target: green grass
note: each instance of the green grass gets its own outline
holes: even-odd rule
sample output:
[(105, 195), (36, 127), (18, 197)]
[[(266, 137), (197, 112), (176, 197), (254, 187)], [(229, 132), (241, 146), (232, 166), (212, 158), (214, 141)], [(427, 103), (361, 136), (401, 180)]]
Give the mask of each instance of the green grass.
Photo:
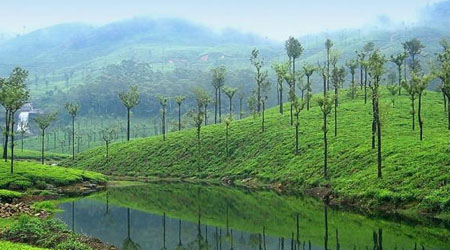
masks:
[(68, 168), (56, 166), (42, 165), (38, 163), (30, 162), (15, 162), (14, 174), (10, 174), (10, 163), (1, 161), (0, 164), (0, 188), (15, 189), (26, 189), (33, 186), (41, 186), (47, 184), (51, 184), (55, 186), (63, 186), (72, 184), (87, 180), (95, 182), (105, 182), (107, 178), (103, 175), (89, 171)]
[(33, 247), (25, 244), (15, 243), (4, 241), (0, 241), (0, 249), (5, 250), (46, 250), (46, 248), (43, 248)]
[[(21, 150), (16, 148), (15, 152), (14, 152), (16, 159), (25, 160), (29, 160), (40, 161), (41, 159), (41, 151), (37, 150), (28, 150), (24, 149), (22, 152)], [(45, 162), (57, 162), (66, 159), (70, 157), (70, 155), (66, 154), (49, 152), (45, 152), (44, 158), (45, 157)]]
[(300, 116), (300, 142), (301, 154), (294, 155), (294, 128), (289, 125), (289, 104), (285, 104), (285, 115), (280, 115), (277, 108), (269, 109), (266, 114), (266, 132), (262, 133), (260, 126), (260, 117), (243, 119), (232, 123), (230, 133), (230, 152), (231, 156), (227, 158), (225, 151), (225, 124), (212, 125), (202, 128), (201, 149), (197, 147), (195, 130), (170, 133), (165, 141), (160, 137), (133, 140), (127, 143), (116, 143), (111, 146), (109, 162), (105, 157), (105, 148), (101, 147), (82, 153), (73, 161), (67, 161), (66, 165), (115, 175), (171, 177), (209, 179), (215, 180), (226, 177), (236, 180), (251, 180), (268, 184), (280, 184), (289, 189), (302, 190), (330, 184), (336, 199), (354, 203), (361, 207), (379, 207), (383, 206), (436, 213), (450, 211), (450, 156), (446, 114), (443, 108), (442, 94), (429, 91), (423, 100), (424, 140), (420, 143), (417, 123), (415, 132), (411, 129), (410, 102), (407, 96), (398, 97), (393, 108), (387, 93), (383, 92), (381, 103), (383, 144), (382, 148), (383, 162), (383, 179), (377, 178), (376, 150), (371, 150), (371, 103), (364, 104), (361, 94), (356, 100), (350, 100), (343, 92), (340, 97), (341, 103), (338, 109), (338, 137), (333, 136), (334, 121), (331, 115), (329, 121), (329, 181), (324, 180), (322, 172), (323, 164), (322, 116), (319, 108), (315, 102), (309, 111), (304, 110)]
[(22, 193), (14, 191), (7, 190), (1, 189), (0, 190), (0, 199), (5, 199), (3, 198), (9, 199), (14, 198), (18, 198), (22, 196)]

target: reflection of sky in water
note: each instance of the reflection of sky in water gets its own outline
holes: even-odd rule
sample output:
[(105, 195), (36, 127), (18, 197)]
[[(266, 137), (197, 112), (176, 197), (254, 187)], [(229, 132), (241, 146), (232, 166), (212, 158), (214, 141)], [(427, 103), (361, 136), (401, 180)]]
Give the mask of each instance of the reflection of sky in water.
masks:
[[(104, 241), (122, 248), (128, 234), (127, 213), (127, 208), (110, 205), (108, 214), (106, 214), (106, 204), (96, 201), (88, 199), (85, 199), (75, 202), (75, 212), (74, 216), (75, 226), (75, 231), (81, 233), (98, 238)], [(159, 249), (163, 249), (163, 216), (151, 214), (136, 210), (130, 209), (130, 237), (132, 241), (140, 245), (142, 250)], [(233, 250), (260, 249), (259, 244), (261, 236), (261, 246), (264, 250), (264, 236), (230, 229), (227, 235), (227, 228), (218, 228), (201, 224), (201, 233), (203, 241), (207, 240), (209, 247), (200, 249), (231, 249), (231, 239), (232, 237)], [(181, 239), (182, 245), (188, 249), (199, 249), (197, 237), (198, 235), (198, 224), (186, 221), (181, 221)], [(180, 221), (177, 219), (166, 217), (166, 249), (177, 249), (179, 242), (179, 231)], [(65, 203), (60, 206), (65, 212), (56, 214), (56, 218), (63, 220), (72, 229), (72, 203)], [(281, 238), (265, 235), (266, 249), (281, 249)], [(284, 239), (284, 249), (290, 249), (291, 245), (290, 240)], [(308, 242), (305, 242), (305, 249), (309, 249)], [(318, 248), (313, 246), (311, 249), (322, 249), (322, 247)], [(230, 236), (233, 230), (233, 237)]]

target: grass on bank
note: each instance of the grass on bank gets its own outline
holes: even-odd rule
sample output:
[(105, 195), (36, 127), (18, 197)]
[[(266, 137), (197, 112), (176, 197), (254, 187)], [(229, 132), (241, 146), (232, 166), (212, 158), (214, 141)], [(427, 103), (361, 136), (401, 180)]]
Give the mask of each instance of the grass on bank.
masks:
[(46, 248), (40, 248), (27, 245), (26, 244), (14, 243), (6, 241), (0, 241), (0, 249), (5, 250), (49, 250)]
[[(207, 179), (218, 179), (225, 177), (236, 180), (255, 180), (265, 183), (280, 183), (284, 187), (295, 189), (305, 189), (330, 184), (336, 197), (363, 206), (388, 206), (414, 208), (429, 212), (444, 212), (450, 210), (450, 155), (446, 113), (444, 112), (442, 94), (429, 92), (423, 97), (424, 140), (420, 142), (417, 120), (415, 132), (411, 129), (410, 99), (405, 95), (397, 97), (393, 108), (389, 94), (384, 90), (379, 104), (382, 113), (383, 157), (383, 179), (377, 179), (376, 150), (371, 149), (371, 107), (370, 100), (365, 104), (360, 92), (358, 99), (350, 100), (344, 91), (341, 91), (338, 113), (338, 137), (333, 136), (334, 124), (333, 116), (329, 116), (329, 182), (323, 178), (323, 148), (322, 113), (314, 100), (310, 111), (304, 110), (300, 115), (300, 155), (294, 155), (295, 128), (290, 126), (289, 103), (284, 104), (285, 113), (280, 115), (277, 107), (266, 111), (266, 132), (261, 132), (261, 120), (259, 116), (231, 122), (230, 131), (230, 158), (225, 153), (225, 125), (221, 124), (202, 127), (201, 134), (201, 147), (198, 149), (195, 130), (187, 130), (168, 134), (166, 142), (159, 137), (134, 140), (130, 142), (113, 144), (110, 148), (110, 160), (106, 159), (104, 146), (80, 154), (74, 161), (67, 161), (66, 165), (110, 174), (130, 176), (187, 177)], [(215, 118), (209, 117), (210, 122)]]
[[(101, 182), (106, 182), (106, 177), (101, 174), (83, 170), (67, 168), (58, 166), (42, 165), (40, 163), (30, 162), (15, 162), (14, 174), (10, 174), (10, 163), (2, 161), (0, 163), (0, 188), (5, 189), (20, 190), (24, 190), (31, 187), (44, 187), (44, 190), (47, 183), (56, 186), (64, 186), (84, 181)], [(6, 194), (11, 195), (13, 193), (1, 191)]]

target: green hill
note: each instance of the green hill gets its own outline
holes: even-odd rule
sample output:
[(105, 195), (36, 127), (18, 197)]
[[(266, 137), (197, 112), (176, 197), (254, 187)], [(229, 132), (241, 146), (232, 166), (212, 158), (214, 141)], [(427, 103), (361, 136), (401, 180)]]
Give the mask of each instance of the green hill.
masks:
[[(173, 178), (195, 178), (215, 181), (225, 178), (247, 184), (261, 183), (280, 187), (284, 189), (307, 191), (317, 187), (331, 186), (333, 202), (361, 208), (381, 208), (388, 211), (394, 209), (402, 213), (415, 214), (420, 213), (431, 214), (447, 220), (450, 207), (450, 171), (449, 142), (446, 116), (443, 107), (441, 94), (429, 91), (423, 100), (424, 140), (419, 142), (419, 130), (411, 131), (410, 99), (406, 96), (398, 97), (393, 108), (389, 95), (383, 92), (381, 100), (383, 144), (382, 148), (383, 162), (383, 179), (377, 179), (376, 150), (371, 150), (371, 103), (364, 104), (362, 97), (350, 101), (343, 91), (338, 111), (338, 137), (333, 136), (333, 117), (329, 118), (329, 168), (330, 180), (326, 181), (322, 175), (323, 160), (322, 121), (320, 110), (315, 102), (309, 111), (304, 110), (300, 116), (300, 155), (294, 155), (295, 129), (289, 125), (289, 112), (279, 115), (277, 107), (266, 111), (266, 132), (262, 133), (260, 126), (261, 120), (259, 116), (232, 122), (230, 130), (230, 155), (227, 159), (225, 151), (225, 124), (205, 126), (201, 131), (201, 148), (197, 146), (196, 131), (192, 130), (170, 133), (164, 142), (161, 137), (154, 137), (115, 144), (111, 146), (109, 162), (105, 157), (105, 148), (101, 147), (82, 153), (72, 162), (64, 163), (72, 166), (120, 176), (139, 176)], [(289, 110), (289, 104), (285, 104), (285, 111)]]

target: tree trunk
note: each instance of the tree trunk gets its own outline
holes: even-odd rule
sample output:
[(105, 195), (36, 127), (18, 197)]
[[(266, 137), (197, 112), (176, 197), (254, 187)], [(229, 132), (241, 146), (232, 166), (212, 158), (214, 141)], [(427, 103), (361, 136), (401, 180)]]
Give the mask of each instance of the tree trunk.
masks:
[(307, 79), (307, 87), (308, 85), (307, 90), (307, 111), (309, 111), (310, 107), (310, 99), (311, 95), (310, 88), (311, 90), (310, 83), (310, 77), (308, 74)]
[(398, 78), (399, 76), (398, 82), (399, 90), (398, 94), (400, 97), (401, 93), (401, 88), (402, 90), (401, 85), (402, 85), (401, 82), (402, 78), (401, 80), (401, 64), (398, 68)]
[(327, 171), (328, 157), (328, 149), (327, 132), (327, 116), (324, 112), (323, 116), (324, 122), (324, 127), (323, 125), (324, 131), (322, 132), (324, 132), (323, 136), (324, 142), (324, 176), (326, 180), (328, 177)]
[(276, 87), (276, 93), (277, 91), (276, 95), (277, 93), (277, 105), (281, 104), (280, 103), (280, 95), (279, 86)]
[(279, 94), (279, 108), (280, 114), (283, 114), (283, 90), (282, 85), (280, 85)]
[(366, 105), (367, 101), (367, 88), (368, 78), (368, 74), (367, 69), (365, 69), (365, 73), (364, 88), (364, 102)]
[(336, 86), (335, 91), (335, 100), (334, 111), (335, 125), (334, 123), (335, 131), (335, 136), (337, 136), (337, 132), (338, 124), (337, 115), (338, 99), (338, 89)]
[(7, 159), (8, 144), (9, 136), (10, 118), (10, 113), (7, 109), (5, 115), (5, 139), (3, 147), (3, 157), (6, 163)]
[(355, 84), (355, 75), (356, 74), (352, 73), (352, 77), (351, 88), (351, 98), (354, 99), (355, 97), (355, 87), (356, 89)]
[[(75, 137), (74, 139), (75, 131), (75, 116), (72, 116), (72, 140), (71, 138), (72, 142), (72, 158), (74, 161), (75, 151)], [(128, 120), (128, 125), (129, 123), (129, 118)]]
[(265, 132), (265, 125), (264, 127), (265, 123), (265, 115), (264, 117), (265, 113), (265, 102), (262, 102), (262, 132)]
[(377, 95), (376, 106), (376, 110), (377, 116), (376, 114), (377, 130), (377, 151), (378, 178), (382, 178), (382, 158), (381, 149), (382, 145), (381, 130), (381, 126), (379, 108), (378, 97)]
[(327, 90), (326, 86), (327, 82), (326, 76), (323, 75), (323, 93), (325, 97), (327, 94)]
[(327, 49), (327, 78), (326, 80), (327, 84), (326, 82), (327, 87), (327, 91), (329, 91), (330, 87), (329, 83), (330, 81), (330, 51), (331, 50)]
[(242, 114), (243, 116), (242, 109), (242, 98), (240, 98), (239, 101), (239, 119), (242, 119)]
[(11, 122), (11, 128), (10, 126), (11, 134), (11, 152), (10, 171), (12, 175), (14, 172), (14, 143), (15, 145), (14, 138), (14, 112), (11, 112), (11, 118), (10, 116)]
[(418, 95), (418, 117), (419, 127), (420, 141), (424, 140), (423, 139), (423, 123), (421, 114), (422, 104), (422, 93), (421, 91)]
[(205, 103), (204, 108), (204, 125), (207, 126), (207, 106)]
[(411, 99), (412, 117), (412, 129), (414, 132), (415, 128), (415, 99), (413, 96)]
[(375, 91), (372, 96), (372, 110), (373, 114), (372, 125), (372, 149), (375, 149), (376, 145), (375, 145), (377, 125), (376, 120), (376, 100)]
[(45, 129), (43, 129), (42, 132), (42, 138), (41, 153), (41, 163), (43, 166), (44, 162), (44, 158), (45, 146), (45, 139), (44, 141), (45, 133)]
[(229, 106), (230, 104), (229, 108), (230, 118), (232, 118), (232, 98), (229, 98)]
[(108, 162), (109, 160), (109, 141), (106, 141), (106, 156)]
[(219, 102), (219, 111), (218, 109), (219, 115), (219, 123), (221, 123), (221, 110), (222, 112), (221, 107), (221, 87), (219, 87), (219, 94), (218, 98)]
[(290, 125), (293, 126), (293, 109), (292, 102), (291, 100), (290, 109)]
[(163, 141), (165, 141), (166, 137), (166, 113), (165, 106), (163, 106), (162, 122), (162, 127)]
[(200, 142), (200, 135), (201, 125), (197, 125), (197, 138)]
[(217, 113), (218, 103), (218, 88), (216, 88), (215, 91), (215, 119), (214, 121), (216, 125), (217, 123), (217, 117), (218, 111)]
[(296, 114), (296, 121), (297, 119), (295, 126), (295, 154), (298, 155), (299, 153), (299, 129), (298, 114)]
[(181, 102), (178, 106), (178, 130), (181, 131)]
[(360, 65), (360, 87), (361, 91), (363, 89), (363, 85), (364, 77), (363, 73), (364, 69), (363, 71), (363, 67), (364, 66)]

